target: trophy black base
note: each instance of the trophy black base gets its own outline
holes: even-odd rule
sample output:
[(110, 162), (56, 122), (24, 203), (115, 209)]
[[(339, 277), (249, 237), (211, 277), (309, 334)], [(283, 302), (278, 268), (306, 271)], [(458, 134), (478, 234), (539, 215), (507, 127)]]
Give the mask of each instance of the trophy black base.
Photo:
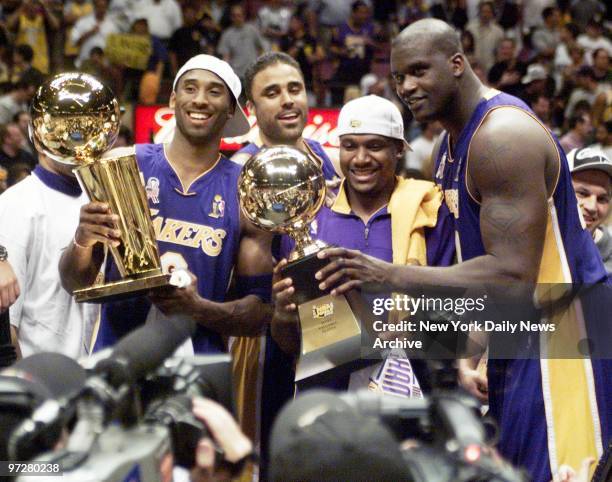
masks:
[(169, 286), (170, 275), (162, 274), (133, 279), (129, 278), (118, 281), (86, 288), (75, 290), (73, 294), (78, 303), (86, 302), (93, 303), (100, 303), (117, 301), (145, 294), (154, 289), (162, 287)]
[(377, 363), (377, 360), (362, 360), (362, 324), (365, 319), (367, 306), (357, 291), (352, 291), (346, 295), (330, 296), (329, 291), (319, 289), (319, 282), (315, 278), (315, 273), (325, 266), (330, 260), (317, 258), (317, 252), (313, 254), (289, 263), (281, 271), (282, 277), (291, 277), (295, 291), (294, 296), (298, 309), (301, 331), (301, 345), (300, 356), (297, 363), (295, 380), (299, 387), (310, 386), (321, 386), (331, 379), (348, 374), (355, 370)]

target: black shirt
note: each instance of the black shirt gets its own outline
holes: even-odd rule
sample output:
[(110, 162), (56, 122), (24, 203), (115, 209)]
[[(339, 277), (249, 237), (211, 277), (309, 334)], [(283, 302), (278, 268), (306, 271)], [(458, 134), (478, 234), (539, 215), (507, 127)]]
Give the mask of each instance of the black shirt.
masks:
[(175, 31), (170, 40), (168, 45), (168, 49), (176, 54), (177, 58), (177, 64), (179, 67), (192, 57), (201, 53), (213, 54), (218, 42), (219, 36), (217, 32), (212, 32), (200, 25), (189, 27), (182, 27)]
[(29, 153), (23, 149), (19, 149), (17, 155), (13, 157), (8, 155), (0, 148), (0, 166), (1, 166), (10, 171), (13, 166), (17, 164), (24, 164), (28, 165), (33, 170), (37, 163), (36, 159)]
[[(305, 85), (309, 87), (312, 85), (312, 66), (307, 58), (307, 53), (310, 55), (314, 54), (317, 48), (318, 44), (315, 38), (307, 34), (306, 34), (300, 38), (294, 36), (288, 35), (281, 38), (280, 45), (282, 51), (289, 53), (294, 57), (299, 64), (304, 76)], [(291, 52), (295, 48), (298, 52)]]

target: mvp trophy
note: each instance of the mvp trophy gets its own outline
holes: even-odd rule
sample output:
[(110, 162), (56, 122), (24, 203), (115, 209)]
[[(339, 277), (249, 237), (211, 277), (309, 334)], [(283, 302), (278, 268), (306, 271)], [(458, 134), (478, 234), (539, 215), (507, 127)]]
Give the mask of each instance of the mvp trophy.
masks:
[(324, 373), (358, 359), (361, 354), (361, 324), (352, 307), (344, 296), (333, 297), (326, 292), (319, 289), (314, 274), (329, 261), (317, 258), (317, 253), (326, 246), (321, 240), (312, 241), (309, 231), (311, 222), (324, 202), (326, 186), (322, 171), (318, 163), (299, 150), (288, 146), (278, 146), (263, 149), (247, 161), (243, 167), (238, 184), (241, 209), (245, 216), (259, 228), (278, 234), (288, 234), (296, 243), (288, 258), (288, 263), (282, 272), (283, 277), (291, 277), (295, 290), (294, 296), (298, 307), (301, 330), (301, 352), (296, 369), (296, 382)]
[(111, 90), (91, 75), (80, 73), (64, 73), (55, 76), (39, 87), (31, 104), (31, 136), (37, 148), (55, 161), (73, 166), (73, 171), (91, 200), (107, 203), (113, 213), (119, 216), (118, 228), (122, 233), (120, 246), (110, 248), (122, 280), (74, 291), (76, 302), (104, 302), (131, 296), (168, 284), (168, 276), (163, 274), (147, 200), (134, 154), (103, 158), (102, 154), (113, 146), (118, 133), (120, 113), (118, 103)]

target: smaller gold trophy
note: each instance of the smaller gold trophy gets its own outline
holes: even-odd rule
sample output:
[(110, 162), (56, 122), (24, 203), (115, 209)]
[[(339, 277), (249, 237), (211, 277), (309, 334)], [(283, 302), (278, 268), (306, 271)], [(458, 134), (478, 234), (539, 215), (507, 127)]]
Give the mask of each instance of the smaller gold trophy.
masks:
[(31, 104), (31, 137), (37, 148), (53, 160), (71, 166), (81, 185), (91, 200), (107, 203), (113, 213), (119, 216), (118, 227), (122, 233), (120, 246), (109, 247), (122, 278), (118, 281), (77, 290), (73, 293), (77, 302), (104, 302), (136, 295), (154, 288), (168, 284), (168, 276), (163, 274), (147, 200), (134, 154), (102, 158), (103, 154), (112, 147), (117, 137), (120, 124), (119, 105), (111, 90), (91, 75), (80, 73), (63, 73), (55, 76), (39, 87)]
[(315, 273), (329, 261), (317, 258), (317, 253), (327, 245), (321, 241), (311, 239), (309, 226), (325, 200), (325, 181), (320, 165), (300, 150), (287, 146), (277, 146), (263, 149), (247, 161), (243, 167), (239, 181), (239, 193), (241, 209), (245, 216), (259, 228), (275, 233), (288, 234), (295, 242), (295, 247), (288, 257), (288, 263), (281, 274), (292, 278), (295, 291), (294, 295), (298, 308), (301, 330), (301, 353), (296, 369), (296, 382), (333, 369), (359, 358), (361, 353), (361, 318), (355, 313), (356, 303), (352, 307), (344, 296), (333, 297), (318, 288), (318, 282), (314, 277)]

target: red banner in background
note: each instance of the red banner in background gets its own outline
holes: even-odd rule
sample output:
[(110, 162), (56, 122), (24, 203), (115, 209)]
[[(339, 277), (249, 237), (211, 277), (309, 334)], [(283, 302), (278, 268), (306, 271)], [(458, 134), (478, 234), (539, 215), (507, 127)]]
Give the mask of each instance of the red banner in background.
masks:
[[(152, 142), (159, 143), (168, 142), (172, 137), (175, 125), (173, 110), (166, 106), (143, 106), (139, 105), (135, 107), (134, 118), (134, 138), (136, 143), (148, 143)], [(333, 149), (339, 146), (338, 138), (335, 133), (339, 111), (338, 109), (310, 109), (308, 121), (303, 133), (304, 137), (318, 141), (326, 148)], [(248, 116), (251, 129), (246, 135), (235, 138), (225, 138), (221, 144), (221, 150), (238, 150), (245, 142), (259, 142), (259, 130), (254, 116)]]

